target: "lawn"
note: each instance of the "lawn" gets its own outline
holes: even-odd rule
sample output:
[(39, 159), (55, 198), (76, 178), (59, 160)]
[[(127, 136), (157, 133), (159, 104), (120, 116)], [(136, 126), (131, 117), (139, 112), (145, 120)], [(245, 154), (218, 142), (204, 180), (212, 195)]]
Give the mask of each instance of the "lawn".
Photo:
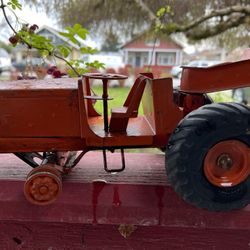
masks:
[[(109, 114), (112, 107), (118, 107), (122, 106), (126, 99), (130, 89), (129, 87), (110, 87), (108, 90), (109, 97), (111, 97), (114, 99), (109, 101), (108, 102)], [(102, 86), (93, 86), (92, 89), (96, 95), (101, 96), (102, 94)], [(103, 101), (97, 101), (95, 104), (95, 108), (98, 112), (103, 113), (102, 102)]]
[[(122, 106), (126, 99), (130, 89), (130, 87), (111, 87), (108, 89), (109, 97), (110, 97), (114, 98), (108, 102), (109, 106), (109, 115), (110, 113), (110, 109), (113, 107), (118, 107)], [(215, 102), (230, 102), (234, 101), (231, 96), (231, 90), (225, 90), (227, 91), (222, 91), (214, 93), (210, 93), (209, 95), (213, 100)], [(102, 87), (100, 86), (96, 86), (92, 87), (93, 91), (99, 96), (103, 95), (102, 94)], [(103, 112), (102, 103), (101, 101), (97, 101), (95, 105), (96, 110), (101, 113)], [(138, 113), (142, 114), (142, 107), (141, 106)]]

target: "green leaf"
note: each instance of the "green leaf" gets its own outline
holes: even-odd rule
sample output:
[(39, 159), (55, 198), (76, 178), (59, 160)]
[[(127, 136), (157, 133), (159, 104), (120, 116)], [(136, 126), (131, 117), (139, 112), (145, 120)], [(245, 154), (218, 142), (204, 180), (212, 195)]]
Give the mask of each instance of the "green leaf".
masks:
[(67, 38), (72, 42), (75, 44), (77, 44), (79, 47), (81, 45), (79, 41), (75, 38), (73, 33), (72, 32), (68, 33), (64, 32), (59, 32), (59, 34)]
[(7, 5), (8, 5), (14, 10), (18, 9), (21, 10), (22, 9), (22, 5), (17, 1), (19, 0), (12, 0), (8, 2), (7, 1)]
[[(83, 75), (85, 73), (89, 72), (89, 69), (84, 68), (82, 67), (78, 67), (80, 68), (75, 68), (75, 69), (78, 73), (79, 75)], [(69, 76), (74, 77), (76, 77), (77, 76), (75, 72), (71, 69), (69, 69), (68, 72)]]
[(45, 50), (39, 50), (39, 55), (40, 53), (41, 57), (45, 57), (44, 58), (49, 56), (50, 55), (49, 51)]
[(90, 47), (88, 46), (86, 47), (81, 47), (80, 50), (82, 54), (94, 54), (98, 52), (98, 50)]
[(156, 14), (157, 16), (157, 17), (161, 18), (162, 17), (166, 14), (174, 15), (173, 14), (173, 12), (170, 5), (166, 5), (166, 6), (159, 9)]
[(156, 17), (162, 17), (165, 13), (165, 7), (163, 7), (158, 10), (156, 15), (158, 16)]
[(68, 38), (69, 39), (74, 43), (80, 46), (79, 43), (79, 41), (74, 37), (77, 36), (78, 36), (84, 40), (86, 39), (87, 34), (89, 34), (88, 30), (87, 30), (84, 28), (79, 24), (76, 24), (72, 27), (68, 26), (64, 29), (68, 32), (60, 32), (59, 34), (63, 36)]
[(44, 37), (36, 34), (30, 34), (27, 32), (25, 32), (29, 34), (29, 43), (31, 43), (32, 47), (34, 47), (38, 49), (45, 50), (49, 50), (47, 51), (51, 52), (53, 51), (55, 47), (52, 43), (50, 39)]
[(70, 37), (69, 40), (75, 44), (79, 46), (82, 44), (74, 37)]
[(103, 69), (105, 69), (105, 64), (100, 62), (96, 60), (92, 62), (87, 62), (85, 63), (88, 68)]
[(59, 52), (63, 57), (67, 58), (68, 57), (72, 50), (70, 47), (63, 45), (57, 45), (57, 48)]
[(75, 32), (82, 28), (82, 26), (80, 24), (76, 23), (75, 25), (74, 23), (73, 29)]
[(66, 37), (67, 38), (71, 37), (71, 34), (64, 32), (59, 32), (60, 35)]

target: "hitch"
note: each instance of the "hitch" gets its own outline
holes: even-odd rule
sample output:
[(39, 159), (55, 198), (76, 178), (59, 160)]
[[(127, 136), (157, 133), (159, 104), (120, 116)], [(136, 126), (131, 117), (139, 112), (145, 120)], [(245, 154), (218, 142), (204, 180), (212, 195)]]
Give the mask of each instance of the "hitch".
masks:
[(122, 167), (118, 169), (109, 169), (107, 164), (107, 160), (106, 149), (101, 150), (103, 151), (103, 158), (104, 166), (104, 170), (109, 173), (113, 173), (122, 172), (124, 169), (125, 171), (125, 162), (124, 149), (122, 148), (120, 149), (121, 153), (121, 157)]

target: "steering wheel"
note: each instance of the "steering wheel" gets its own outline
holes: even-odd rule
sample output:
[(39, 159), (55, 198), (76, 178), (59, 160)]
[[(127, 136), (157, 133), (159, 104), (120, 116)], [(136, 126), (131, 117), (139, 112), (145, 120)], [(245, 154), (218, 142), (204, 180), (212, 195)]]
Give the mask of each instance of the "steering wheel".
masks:
[(105, 73), (86, 73), (82, 75), (85, 77), (95, 79), (101, 79), (105, 80), (103, 79), (110, 80), (116, 80), (127, 79), (128, 77), (124, 75), (117, 74)]

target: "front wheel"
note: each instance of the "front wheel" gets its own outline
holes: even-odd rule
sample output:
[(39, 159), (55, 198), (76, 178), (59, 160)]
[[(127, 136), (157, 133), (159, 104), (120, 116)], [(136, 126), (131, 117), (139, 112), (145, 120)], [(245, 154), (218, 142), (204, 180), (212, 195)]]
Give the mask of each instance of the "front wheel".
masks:
[(244, 105), (233, 103), (222, 103), (220, 104), (212, 104), (206, 105), (188, 114), (180, 123), (170, 138), (166, 153), (166, 168), (169, 181), (177, 193), (186, 201), (201, 208), (217, 211), (224, 211), (242, 208), (248, 204), (250, 199), (250, 179), (249, 175), (250, 169), (249, 149), (250, 143), (250, 108)]

